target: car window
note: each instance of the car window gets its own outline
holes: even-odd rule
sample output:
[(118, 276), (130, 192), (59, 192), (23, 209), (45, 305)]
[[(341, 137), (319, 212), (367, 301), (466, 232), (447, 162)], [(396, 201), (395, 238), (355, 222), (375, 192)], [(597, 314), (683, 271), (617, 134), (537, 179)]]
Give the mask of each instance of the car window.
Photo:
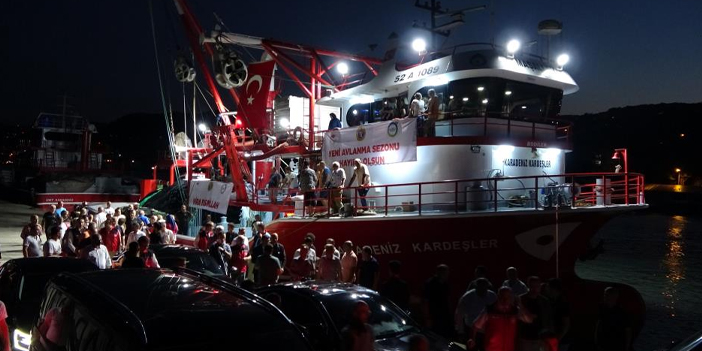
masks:
[(17, 272), (9, 268), (10, 267), (3, 266), (2, 271), (0, 274), (0, 300), (4, 302), (9, 309), (16, 300), (16, 296), (12, 296), (13, 292), (15, 292), (14, 285), (18, 276)]
[(324, 324), (324, 320), (314, 302), (310, 298), (291, 292), (282, 291), (280, 292), (276, 291), (276, 292), (271, 291), (263, 293), (262, 297), (270, 301), (271, 301), (270, 295), (275, 294), (279, 295), (281, 303), (280, 308), (283, 313), (289, 318), (296, 323), (304, 326), (313, 325)]
[(49, 288), (44, 299), (41, 317), (37, 323), (36, 338), (41, 339), (43, 344), (47, 346), (46, 351), (68, 350), (85, 351), (95, 350), (116, 351), (124, 350), (123, 345), (118, 345), (119, 340), (111, 329), (98, 323), (84, 306), (76, 303), (57, 289)]
[(410, 318), (401, 310), (387, 300), (379, 296), (362, 294), (334, 294), (330, 295), (323, 295), (321, 299), (336, 327), (340, 331), (349, 324), (354, 306), (359, 299), (366, 302), (370, 308), (371, 314), (368, 322), (373, 329), (376, 338), (385, 338), (412, 331), (417, 329)]
[(182, 260), (185, 260), (186, 268), (190, 269), (210, 275), (220, 276), (225, 274), (224, 272), (212, 257), (208, 253), (196, 251), (159, 250), (156, 254), (159, 263), (162, 268), (173, 268), (178, 267), (182, 264)]

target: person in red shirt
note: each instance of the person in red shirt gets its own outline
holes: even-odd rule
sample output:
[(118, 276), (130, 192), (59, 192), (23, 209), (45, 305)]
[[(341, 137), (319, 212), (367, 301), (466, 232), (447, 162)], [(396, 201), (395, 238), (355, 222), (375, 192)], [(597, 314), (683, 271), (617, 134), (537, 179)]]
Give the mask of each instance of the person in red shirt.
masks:
[(472, 349), (476, 346), (475, 339), (477, 332), (481, 331), (485, 334), (484, 339), (484, 351), (514, 351), (517, 332), (517, 321), (520, 320), (526, 323), (532, 323), (532, 316), (525, 314), (519, 307), (514, 304), (511, 287), (501, 287), (498, 292), (498, 298), (496, 302), (486, 308), (478, 317), (474, 323), (471, 338), (468, 342), (468, 348)]
[(105, 225), (99, 232), (103, 243), (107, 249), (110, 255), (113, 256), (120, 251), (120, 249), (122, 246), (122, 238), (119, 230), (116, 226), (115, 218), (111, 218), (105, 221)]
[(194, 246), (204, 251), (208, 251), (209, 247), (213, 241), (214, 233), (213, 231), (214, 227), (214, 223), (209, 220), (199, 232), (194, 241)]
[(9, 328), (7, 324), (6, 319), (8, 316), (4, 303), (0, 300), (0, 351), (10, 351), (10, 341)]

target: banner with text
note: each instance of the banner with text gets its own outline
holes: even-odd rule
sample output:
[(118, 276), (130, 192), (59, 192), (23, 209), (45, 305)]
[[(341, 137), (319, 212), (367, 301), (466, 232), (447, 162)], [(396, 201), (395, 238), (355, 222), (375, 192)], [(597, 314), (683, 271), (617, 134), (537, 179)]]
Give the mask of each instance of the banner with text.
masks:
[(366, 166), (371, 166), (413, 161), (417, 160), (416, 118), (406, 118), (329, 131), (325, 135), (322, 149), (323, 159), (330, 168), (332, 162), (338, 161), (342, 168), (354, 167), (353, 160), (358, 157)]
[(218, 213), (225, 214), (227, 213), (230, 197), (232, 193), (233, 185), (232, 183), (228, 183), (205, 180), (193, 180), (190, 188), (189, 205), (191, 207), (203, 209)]

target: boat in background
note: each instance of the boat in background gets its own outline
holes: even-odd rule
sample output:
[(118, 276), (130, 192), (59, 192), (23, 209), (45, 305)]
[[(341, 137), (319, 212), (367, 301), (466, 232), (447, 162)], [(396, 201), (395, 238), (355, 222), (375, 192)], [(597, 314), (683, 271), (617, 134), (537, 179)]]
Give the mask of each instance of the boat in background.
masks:
[(93, 142), (92, 135), (98, 132), (95, 126), (82, 116), (62, 113), (58, 114), (42, 112), (38, 116), (29, 131), (18, 147), (24, 150), (17, 153), (12, 170), (14, 174), (4, 177), (6, 185), (19, 187), (29, 193), (30, 201), (42, 208), (46, 208), (60, 201), (68, 205), (75, 205), (83, 202), (104, 204), (108, 200), (116, 204), (137, 202), (140, 197), (138, 180), (122, 176), (122, 170), (111, 166), (114, 160), (104, 158), (106, 148)]

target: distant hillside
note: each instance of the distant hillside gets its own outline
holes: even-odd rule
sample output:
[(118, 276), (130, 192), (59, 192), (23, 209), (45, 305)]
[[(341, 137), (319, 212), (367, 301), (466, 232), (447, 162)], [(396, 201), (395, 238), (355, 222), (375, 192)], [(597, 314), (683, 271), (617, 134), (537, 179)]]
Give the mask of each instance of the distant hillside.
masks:
[(686, 184), (698, 183), (702, 174), (702, 166), (698, 160), (698, 150), (702, 149), (702, 132), (697, 126), (700, 122), (696, 118), (702, 118), (702, 103), (691, 104), (673, 103), (669, 104), (643, 105), (613, 108), (605, 112), (575, 116), (563, 116), (574, 123), (573, 133), (574, 151), (568, 155), (568, 172), (605, 171), (612, 171), (616, 164), (611, 158), (614, 148), (627, 148), (629, 156), (629, 171), (645, 173), (647, 183), (674, 183), (675, 168), (681, 168), (684, 175), (691, 177)]

